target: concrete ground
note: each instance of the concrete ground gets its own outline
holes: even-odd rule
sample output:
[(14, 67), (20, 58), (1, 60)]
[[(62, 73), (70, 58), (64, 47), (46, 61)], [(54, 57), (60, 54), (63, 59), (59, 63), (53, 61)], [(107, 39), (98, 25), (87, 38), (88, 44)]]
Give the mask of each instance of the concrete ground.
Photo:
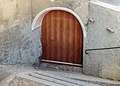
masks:
[[(70, 67), (70, 68), (66, 66), (60, 66), (45, 64), (40, 67), (25, 66), (17, 65), (16, 66), (10, 65), (0, 65), (0, 86), (120, 86), (120, 82), (119, 81), (115, 81), (104, 79), (99, 78), (82, 74), (82, 71), (78, 71), (78, 69), (81, 67)], [(71, 70), (74, 69), (75, 69), (75, 71)]]

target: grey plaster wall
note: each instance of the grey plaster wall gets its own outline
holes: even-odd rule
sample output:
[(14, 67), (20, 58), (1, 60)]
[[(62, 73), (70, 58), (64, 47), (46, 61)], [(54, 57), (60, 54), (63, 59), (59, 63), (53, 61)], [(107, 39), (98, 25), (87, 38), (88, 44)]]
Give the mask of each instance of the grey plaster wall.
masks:
[[(88, 0), (57, 0), (53, 1), (49, 0), (36, 0), (32, 1), (32, 21), (34, 19), (37, 14), (46, 8), (55, 7), (63, 7), (68, 8), (75, 12), (78, 16), (80, 16), (81, 19), (84, 25), (87, 23), (88, 17)], [(38, 28), (39, 30), (42, 28)], [(85, 28), (87, 28), (86, 26)], [(41, 38), (41, 35), (40, 36)], [(41, 45), (41, 42), (40, 43)]]
[(5, 64), (28, 64), (32, 65), (38, 63), (38, 59), (40, 52), (40, 42), (39, 31), (35, 30), (37, 31), (32, 32), (31, 29), (31, 0), (0, 0), (1, 4), (0, 2), (0, 63)]
[(35, 1), (32, 0), (32, 18), (33, 20), (38, 13), (46, 8), (53, 7), (65, 7), (70, 9), (74, 11), (81, 17), (82, 20), (86, 25), (88, 13), (88, 0), (57, 0), (53, 1), (49, 0), (33, 0)]
[(37, 29), (33, 31), (31, 29), (31, 25), (33, 20), (38, 13), (42, 10), (46, 8), (55, 6), (66, 7), (76, 12), (81, 18), (84, 22), (85, 23), (87, 22), (88, 8), (88, 4), (87, 0), (56, 0), (53, 2), (52, 2), (49, 0), (0, 0), (1, 4), (0, 2), (0, 63), (3, 64), (23, 64), (34, 65), (39, 63), (39, 58), (41, 55), (42, 51), (41, 40), (40, 41), (41, 37), (40, 28)]
[[(104, 6), (100, 6), (91, 2), (89, 6), (89, 16), (90, 18), (94, 18), (95, 22), (88, 25), (87, 36), (87, 43), (86, 45), (87, 49), (105, 48), (114, 47), (119, 47), (120, 45), (120, 11), (116, 11), (112, 9), (105, 8)], [(88, 74), (101, 77), (106, 78), (117, 80), (120, 80), (120, 49), (115, 49), (111, 50), (102, 50), (92, 51), (88, 51), (88, 55), (87, 53), (84, 59), (84, 62), (85, 64), (83, 69), (85, 74)], [(115, 33), (112, 33), (105, 29), (107, 29), (108, 28), (113, 28), (114, 32)]]
[(98, 0), (104, 2), (115, 5), (120, 6), (120, 0)]
[[(42, 10), (49, 7), (55, 7), (57, 6), (62, 7), (66, 7), (72, 10), (78, 14), (81, 18), (84, 24), (88, 23), (87, 22), (88, 10), (88, 1), (86, 0), (54, 0), (56, 1), (52, 2), (49, 0), (0, 0), (0, 11), (0, 63), (5, 64), (23, 64), (34, 65), (39, 63), (39, 56), (41, 56), (41, 52), (42, 48), (40, 39), (41, 37), (40, 32), (40, 28), (37, 29), (33, 31), (31, 29), (31, 24), (36, 15)], [(86, 48), (90, 49), (95, 48), (103, 48), (116, 46), (120, 46), (120, 17), (120, 12), (113, 10), (91, 3), (89, 7), (89, 17), (95, 19), (95, 23), (94, 24), (90, 23), (88, 26), (87, 33), (87, 39)], [(83, 69), (85, 74), (88, 74), (105, 78), (115, 79), (116, 80), (120, 80), (120, 49), (115, 49), (117, 50), (108, 50), (92, 51), (88, 52), (83, 59), (84, 61)], [(116, 31), (113, 33), (111, 33), (105, 29), (109, 27), (112, 28)]]

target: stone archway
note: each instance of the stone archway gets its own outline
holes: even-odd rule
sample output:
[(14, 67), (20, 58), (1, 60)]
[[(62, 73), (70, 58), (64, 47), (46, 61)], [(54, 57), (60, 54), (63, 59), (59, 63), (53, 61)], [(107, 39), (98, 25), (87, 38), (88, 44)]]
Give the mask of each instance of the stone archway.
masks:
[[(78, 14), (71, 10), (72, 9), (64, 8), (64, 7), (50, 7), (50, 8), (47, 8), (38, 13), (34, 19), (32, 23), (32, 30), (34, 30), (38, 28), (41, 30), (42, 21), (44, 17), (49, 11), (53, 11), (53, 10), (62, 10), (63, 11), (69, 12), (70, 14), (74, 15), (78, 21), (82, 28), (82, 32), (83, 32), (83, 60), (84, 60), (85, 39), (86, 40), (86, 30), (85, 30), (85, 27), (80, 17), (77, 15)], [(84, 61), (83, 62), (84, 62)], [(84, 64), (84, 63), (83, 63)]]
[(34, 30), (40, 27), (41, 27), (42, 20), (46, 13), (53, 10), (61, 10), (66, 11), (70, 13), (76, 17), (80, 24), (82, 28), (83, 32), (83, 36), (86, 37), (86, 34), (85, 27), (80, 17), (81, 16), (76, 15), (78, 14), (76, 13), (70, 9), (63, 7), (49, 7), (51, 8), (47, 8), (38, 13), (34, 19), (32, 23), (32, 30)]

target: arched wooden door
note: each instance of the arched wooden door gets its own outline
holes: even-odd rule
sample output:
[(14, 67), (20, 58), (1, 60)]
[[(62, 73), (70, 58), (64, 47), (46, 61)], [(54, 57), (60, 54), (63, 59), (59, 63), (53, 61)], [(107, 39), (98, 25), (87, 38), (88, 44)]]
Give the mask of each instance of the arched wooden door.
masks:
[(44, 17), (42, 23), (42, 46), (43, 50), (42, 59), (48, 61), (53, 61), (69, 63), (76, 64), (82, 64), (83, 52), (83, 34), (81, 26), (76, 18), (71, 14), (65, 11), (58, 10), (54, 10), (47, 13)]

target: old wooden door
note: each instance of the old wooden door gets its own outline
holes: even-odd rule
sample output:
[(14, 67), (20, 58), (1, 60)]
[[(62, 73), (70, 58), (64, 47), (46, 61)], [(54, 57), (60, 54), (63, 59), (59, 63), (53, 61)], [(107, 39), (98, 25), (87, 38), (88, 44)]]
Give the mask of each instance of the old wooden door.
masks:
[(76, 18), (71, 14), (65, 11), (55, 10), (47, 13), (44, 17), (42, 23), (42, 45), (43, 49), (42, 59), (45, 60), (61, 62), (76, 64), (82, 64), (83, 50), (83, 35), (81, 26)]

